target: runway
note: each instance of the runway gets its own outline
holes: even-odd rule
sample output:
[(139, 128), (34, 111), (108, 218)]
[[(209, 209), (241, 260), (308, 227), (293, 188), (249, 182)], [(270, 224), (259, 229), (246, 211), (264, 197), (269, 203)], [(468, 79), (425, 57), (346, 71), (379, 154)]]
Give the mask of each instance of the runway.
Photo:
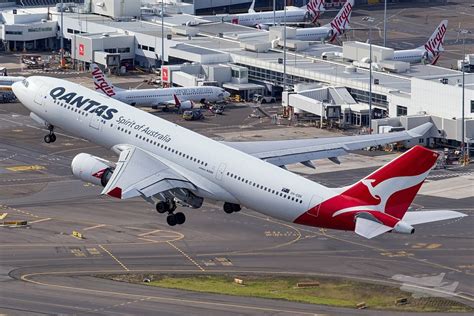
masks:
[[(280, 222), (247, 209), (232, 215), (223, 213), (221, 205), (209, 203), (196, 210), (183, 208), (188, 220), (183, 226), (169, 227), (165, 222), (165, 218), (141, 200), (121, 201), (99, 195), (101, 188), (80, 182), (72, 177), (69, 164), (76, 153), (85, 152), (114, 161), (113, 153), (82, 140), (59, 133), (57, 143), (47, 145), (41, 141), (45, 132), (31, 120), (20, 104), (3, 104), (0, 108), (0, 214), (7, 213), (5, 220), (28, 220), (29, 228), (0, 227), (0, 239), (2, 296), (0, 312), (10, 314), (130, 314), (211, 315), (245, 314), (299, 315), (330, 314), (336, 315), (381, 314), (377, 311), (336, 308), (274, 300), (207, 294), (157, 288), (112, 281), (95, 277), (105, 273), (191, 273), (264, 274), (337, 276), (402, 285), (392, 277), (399, 275), (414, 277), (433, 276), (445, 273), (444, 282), (448, 284), (459, 282), (454, 291), (448, 293), (442, 288), (418, 289), (441, 295), (448, 294), (474, 307), (473, 225), (474, 197), (456, 196), (451, 198), (421, 195), (415, 199), (414, 208), (455, 209), (471, 215), (465, 218), (419, 226), (415, 235), (386, 234), (373, 240), (366, 240), (352, 233), (319, 229)], [(344, 159), (340, 170), (326, 162), (321, 162), (316, 173), (293, 165), (294, 170), (326, 185), (347, 185), (366, 175), (392, 156), (373, 157), (369, 167), (359, 164), (358, 159), (368, 160), (367, 156), (351, 156)], [(248, 119), (249, 107), (235, 107), (226, 116), (206, 119), (205, 124), (189, 123), (192, 128), (220, 138), (223, 127), (238, 134), (260, 127), (258, 119)], [(459, 177), (459, 185), (464, 185), (464, 180), (474, 169), (433, 171), (429, 183)], [(82, 232), (84, 240), (71, 236), (73, 231)]]

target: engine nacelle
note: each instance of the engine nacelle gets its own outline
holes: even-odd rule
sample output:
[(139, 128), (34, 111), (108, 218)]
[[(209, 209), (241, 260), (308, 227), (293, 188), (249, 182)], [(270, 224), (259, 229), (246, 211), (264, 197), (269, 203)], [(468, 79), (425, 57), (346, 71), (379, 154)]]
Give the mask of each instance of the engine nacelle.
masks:
[(191, 101), (187, 100), (188, 101), (182, 101), (179, 106), (179, 110), (182, 111), (188, 110), (193, 108), (193, 103)]
[(395, 226), (392, 231), (396, 233), (407, 234), (412, 234), (415, 232), (415, 228), (407, 223), (402, 221), (399, 221)]
[(112, 164), (108, 161), (101, 158), (84, 153), (79, 153), (81, 154), (76, 155), (72, 161), (71, 166), (73, 175), (83, 181), (91, 183), (96, 185), (100, 185), (105, 187), (111, 176), (113, 172)]
[(263, 24), (258, 24), (254, 27), (261, 30), (269, 30), (269, 25)]

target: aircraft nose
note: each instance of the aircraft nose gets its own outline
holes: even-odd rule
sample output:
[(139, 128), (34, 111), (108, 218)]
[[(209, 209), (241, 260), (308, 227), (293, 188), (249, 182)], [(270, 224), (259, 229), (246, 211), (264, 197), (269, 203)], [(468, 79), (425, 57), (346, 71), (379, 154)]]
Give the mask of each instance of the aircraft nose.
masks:
[(19, 81), (15, 82), (14, 82), (11, 87), (13, 92), (17, 98), (18, 99), (20, 100), (21, 96), (22, 87), (22, 83)]
[(230, 93), (226, 91), (224, 93), (224, 98), (229, 98), (230, 97)]

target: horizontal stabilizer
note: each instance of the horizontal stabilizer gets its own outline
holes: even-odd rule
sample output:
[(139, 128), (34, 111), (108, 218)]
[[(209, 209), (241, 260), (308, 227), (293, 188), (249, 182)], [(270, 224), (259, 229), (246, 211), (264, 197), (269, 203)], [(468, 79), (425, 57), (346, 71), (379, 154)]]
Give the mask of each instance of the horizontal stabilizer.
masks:
[(393, 229), (393, 228), (382, 224), (375, 220), (361, 217), (356, 217), (355, 233), (368, 239), (370, 239), (377, 236), (389, 231)]
[(451, 219), (463, 217), (467, 216), (467, 215), (459, 212), (447, 210), (438, 210), (436, 211), (421, 211), (409, 212), (405, 213), (404, 218), (403, 216), (403, 221), (411, 225), (415, 225), (419, 224), (432, 222)]

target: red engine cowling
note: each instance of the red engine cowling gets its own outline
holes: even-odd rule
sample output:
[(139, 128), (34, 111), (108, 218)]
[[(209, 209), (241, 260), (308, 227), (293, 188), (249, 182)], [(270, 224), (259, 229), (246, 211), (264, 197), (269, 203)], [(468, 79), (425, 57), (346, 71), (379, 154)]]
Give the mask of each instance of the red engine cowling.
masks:
[(112, 163), (108, 161), (98, 157), (85, 153), (81, 153), (76, 155), (72, 161), (71, 166), (73, 175), (83, 181), (91, 183), (98, 185), (101, 185), (105, 187), (111, 176), (113, 172), (114, 168)]

